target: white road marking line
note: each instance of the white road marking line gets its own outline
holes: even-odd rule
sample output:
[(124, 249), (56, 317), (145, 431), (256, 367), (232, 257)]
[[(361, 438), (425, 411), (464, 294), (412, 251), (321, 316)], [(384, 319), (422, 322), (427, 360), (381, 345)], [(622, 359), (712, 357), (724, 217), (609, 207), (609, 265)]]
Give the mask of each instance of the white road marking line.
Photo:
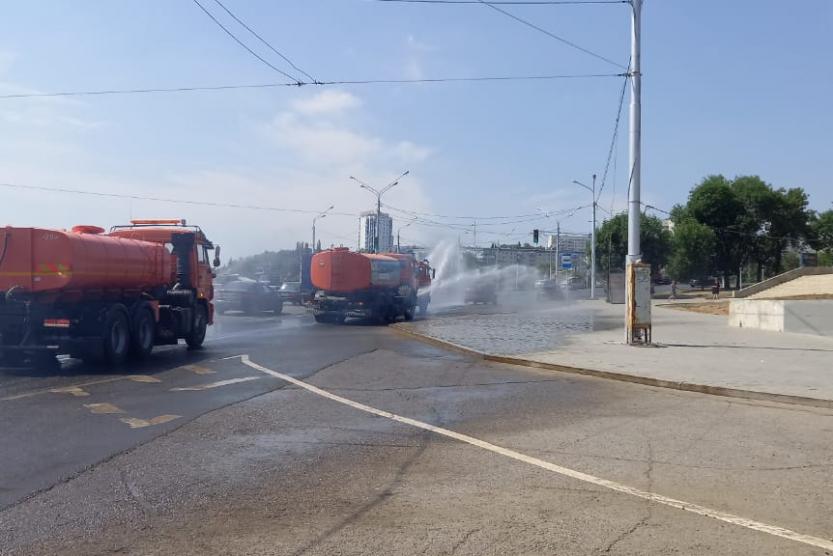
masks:
[(127, 377), (130, 381), (142, 383), (158, 383), (162, 381), (155, 377), (147, 375), (131, 375)]
[(784, 528), (749, 519), (729, 513), (639, 489), (551, 463), (464, 434), (375, 408), (334, 394), (300, 380), (252, 362), (247, 355), (241, 355), (242, 363), (257, 370), (295, 385), (315, 394), (362, 411), (454, 439), (564, 476), (688, 512), (722, 521), (727, 523), (827, 550), (833, 550), (833, 541), (800, 533)]
[(191, 387), (183, 387), (171, 388), (171, 391), (199, 391), (211, 389), (233, 384), (241, 383), (261, 379), (257, 376), (253, 376), (247, 377), (233, 379), (229, 379)]

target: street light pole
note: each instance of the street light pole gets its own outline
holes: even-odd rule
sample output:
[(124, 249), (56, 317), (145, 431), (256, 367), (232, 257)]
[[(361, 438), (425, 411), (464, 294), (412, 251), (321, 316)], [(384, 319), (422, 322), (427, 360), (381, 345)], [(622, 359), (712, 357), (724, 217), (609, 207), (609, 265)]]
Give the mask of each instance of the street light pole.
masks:
[(327, 213), (335, 207), (332, 205), (324, 211), (313, 218), (312, 225), (312, 244), (311, 246), (313, 254), (316, 250), (316, 222), (318, 219), (322, 219), (326, 217)]
[(592, 174), (592, 188), (576, 180), (573, 180), (574, 183), (589, 190), (592, 195), (592, 222), (591, 245), (591, 271), (590, 298), (595, 300), (596, 268), (596, 245), (597, 211), (596, 182), (597, 174)]
[(394, 187), (399, 184), (399, 180), (410, 173), (408, 169), (392, 182), (378, 190), (372, 187), (353, 176), (349, 176), (350, 179), (360, 184), (360, 187), (369, 191), (376, 196), (377, 202), (376, 218), (375, 222), (374, 245), (373, 252), (378, 253), (380, 245), (380, 229), (381, 201), (382, 195)]
[(640, 242), (641, 210), (641, 13), (643, 0), (631, 0), (632, 12), (632, 24), (631, 65), (629, 69), (629, 76), (631, 88), (629, 117), (630, 121), (629, 140), (629, 171), (630, 175), (629, 188), (628, 221), (628, 250), (626, 263), (626, 286), (625, 290), (626, 302), (626, 343), (631, 344), (637, 343), (636, 331), (637, 325), (643, 332), (642, 341), (650, 343), (651, 328), (650, 315), (650, 298), (642, 299), (646, 295), (640, 279), (639, 288), (637, 277), (638, 268), (634, 265), (641, 263), (642, 255)]

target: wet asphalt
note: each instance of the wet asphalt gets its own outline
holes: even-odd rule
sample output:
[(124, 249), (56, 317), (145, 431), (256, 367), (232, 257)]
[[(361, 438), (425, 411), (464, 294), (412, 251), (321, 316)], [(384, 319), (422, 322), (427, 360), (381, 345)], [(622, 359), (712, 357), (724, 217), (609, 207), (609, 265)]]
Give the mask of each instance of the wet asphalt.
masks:
[[(833, 412), (711, 397), (488, 363), (402, 337), (393, 330), (356, 321), (346, 326), (316, 325), (303, 310), (292, 308), (280, 317), (228, 315), (213, 329), (204, 350), (163, 349), (145, 364), (123, 369), (95, 369), (67, 360), (58, 374), (0, 370), (0, 554), (826, 554), (825, 549), (655, 503), (548, 471), (323, 397), (244, 364), (240, 356), (353, 401), (447, 429), (597, 477), (789, 529), (820, 539), (833, 539)], [(442, 309), (433, 319), (463, 311), (476, 316), (493, 308)]]

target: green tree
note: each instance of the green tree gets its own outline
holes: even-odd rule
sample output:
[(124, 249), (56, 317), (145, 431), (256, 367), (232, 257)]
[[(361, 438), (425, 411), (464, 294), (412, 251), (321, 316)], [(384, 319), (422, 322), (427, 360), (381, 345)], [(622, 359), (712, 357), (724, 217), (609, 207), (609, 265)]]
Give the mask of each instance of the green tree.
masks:
[(833, 210), (829, 210), (818, 214), (812, 220), (810, 226), (812, 233), (813, 244), (816, 249), (829, 253), (833, 253)]
[(671, 278), (680, 281), (688, 280), (694, 278), (705, 278), (712, 274), (716, 237), (711, 228), (689, 217), (675, 223), (672, 239), (672, 253), (669, 259), (668, 272)]
[(720, 175), (715, 175), (706, 178), (690, 192), (685, 212), (697, 221), (711, 228), (715, 235), (713, 269), (719, 274), (725, 277), (736, 273), (751, 251), (751, 247), (745, 234), (748, 230), (746, 220), (746, 209), (737, 192), (733, 189), (731, 181)]
[[(615, 216), (611, 219), (604, 222), (597, 232), (597, 266), (603, 274), (608, 272), (608, 261), (613, 272), (620, 271), (624, 268), (627, 251), (627, 214), (623, 213)], [(642, 261), (651, 264), (653, 273), (658, 274), (660, 270), (667, 262), (672, 250), (671, 237), (670, 233), (664, 228), (662, 220), (657, 217), (641, 214), (641, 227), (640, 232), (642, 256)]]

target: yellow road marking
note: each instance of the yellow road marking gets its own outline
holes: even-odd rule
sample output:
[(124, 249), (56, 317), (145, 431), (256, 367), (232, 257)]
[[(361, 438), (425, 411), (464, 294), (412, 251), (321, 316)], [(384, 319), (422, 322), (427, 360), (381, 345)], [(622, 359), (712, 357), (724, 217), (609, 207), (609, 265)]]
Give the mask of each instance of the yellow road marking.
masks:
[(191, 365), (186, 365), (181, 368), (192, 372), (199, 375), (214, 374), (217, 372), (206, 367), (194, 364), (189, 364)]
[(147, 375), (131, 375), (126, 378), (134, 382), (145, 383), (158, 383), (162, 381), (155, 377)]
[(69, 387), (58, 388), (50, 390), (50, 392), (55, 393), (64, 393), (69, 394), (76, 397), (85, 397), (91, 395), (82, 388), (78, 386), (71, 386)]
[(162, 415), (147, 420), (143, 419), (128, 417), (121, 417), (120, 421), (128, 425), (131, 429), (135, 429), (162, 424), (182, 417), (178, 415)]
[(97, 414), (111, 414), (124, 413), (124, 411), (118, 407), (112, 404), (108, 403), (94, 403), (90, 404), (84, 404), (85, 407), (89, 409), (92, 413)]
[(199, 391), (216, 388), (228, 385), (251, 381), (261, 379), (257, 376), (252, 376), (250, 377), (246, 377), (226, 380), (189, 387), (182, 387), (172, 388), (171, 391)]

